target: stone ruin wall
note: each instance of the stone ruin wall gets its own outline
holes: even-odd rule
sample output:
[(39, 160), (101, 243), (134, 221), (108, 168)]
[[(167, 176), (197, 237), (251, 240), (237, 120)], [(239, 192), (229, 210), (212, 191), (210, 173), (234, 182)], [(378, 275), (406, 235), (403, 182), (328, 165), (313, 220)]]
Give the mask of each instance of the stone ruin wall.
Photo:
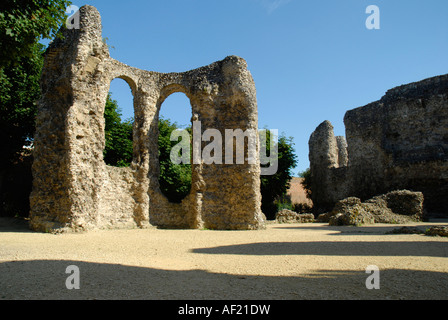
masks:
[[(224, 129), (258, 129), (258, 119), (255, 84), (244, 59), (233, 56), (205, 67), (182, 73), (159, 73), (132, 68), (110, 57), (107, 45), (103, 43), (100, 15), (94, 7), (85, 6), (80, 9), (80, 29), (61, 29), (62, 38), (56, 38), (49, 47), (46, 54), (41, 83), (42, 95), (38, 108), (33, 170), (33, 189), (30, 199), (31, 204), (30, 225), (33, 230), (48, 232), (81, 231), (99, 228), (119, 228), (157, 226), (171, 228), (258, 229), (264, 227), (264, 216), (261, 211), (260, 178), (259, 158), (256, 164), (214, 165), (192, 165), (192, 186), (190, 194), (179, 204), (169, 202), (160, 190), (158, 180), (159, 173), (158, 152), (158, 116), (162, 103), (171, 93), (182, 92), (190, 99), (193, 119), (201, 121), (202, 132), (209, 128), (217, 129), (224, 135)], [(134, 99), (135, 122), (134, 127), (134, 158), (130, 168), (116, 168), (105, 165), (103, 158), (105, 143), (104, 108), (111, 81), (119, 77), (129, 83)]]
[(426, 210), (431, 214), (448, 216), (448, 75), (444, 75), (390, 89), (381, 100), (347, 112), (344, 118), (346, 130), (346, 144), (343, 137), (334, 137), (332, 124), (326, 121), (319, 125), (310, 138), (310, 168), (313, 182), (313, 201), (320, 212), (331, 210), (335, 202), (349, 196), (355, 196), (364, 200), (393, 190), (406, 189), (424, 193)]
[(314, 207), (326, 211), (330, 210), (337, 201), (343, 198), (348, 192), (346, 189), (348, 184), (346, 180), (348, 159), (347, 148), (347, 144), (344, 137), (334, 135), (333, 126), (329, 121), (323, 121), (312, 134), (310, 138), (309, 145), (310, 150), (309, 155), (311, 176), (312, 182), (317, 181), (317, 183), (313, 183), (312, 190), (312, 199)]

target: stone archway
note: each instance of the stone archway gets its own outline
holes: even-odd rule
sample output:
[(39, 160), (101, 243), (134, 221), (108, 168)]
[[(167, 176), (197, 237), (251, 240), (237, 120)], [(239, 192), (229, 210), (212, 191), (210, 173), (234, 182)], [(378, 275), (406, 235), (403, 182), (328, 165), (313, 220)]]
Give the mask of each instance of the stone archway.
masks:
[[(107, 98), (105, 105), (104, 117), (105, 121), (105, 148), (103, 153), (104, 157), (104, 162), (108, 165), (117, 167), (126, 166), (126, 163), (131, 162), (134, 155), (133, 140), (133, 131), (135, 114), (134, 109), (134, 96), (131, 87), (128, 82), (120, 77), (117, 77), (110, 82)], [(116, 124), (123, 128), (127, 128), (127, 132), (116, 132)], [(121, 139), (126, 136), (126, 140)]]
[[(190, 100), (194, 117), (202, 123), (202, 130), (213, 128), (224, 134), (225, 129), (258, 130), (258, 120), (255, 84), (244, 60), (234, 55), (207, 66), (181, 73), (160, 73), (133, 68), (111, 58), (107, 46), (102, 40), (100, 15), (94, 7), (85, 6), (80, 9), (80, 29), (61, 29), (62, 37), (55, 39), (47, 50), (42, 77), (42, 95), (38, 109), (33, 172), (34, 180), (31, 201), (30, 223), (32, 230), (58, 232), (87, 230), (99, 228), (119, 228), (155, 226), (173, 228), (237, 229), (242, 230), (264, 228), (264, 218), (260, 208), (261, 204), (259, 159), (254, 163), (216, 165), (200, 163), (193, 168), (194, 179), (190, 195), (179, 204), (173, 204), (166, 201), (158, 188), (157, 133), (157, 115), (164, 99), (172, 93), (179, 91), (185, 93)], [(113, 168), (105, 165), (101, 155), (104, 145), (104, 125), (103, 110), (110, 83), (117, 76), (130, 84), (134, 99), (135, 126), (134, 131), (134, 159), (130, 168)]]
[[(159, 124), (158, 138), (158, 148), (160, 174), (158, 179), (160, 188), (163, 194), (167, 197), (170, 202), (179, 203), (191, 193), (191, 179), (193, 166), (192, 157), (192, 109), (190, 100), (184, 93), (176, 91), (165, 98), (158, 109), (157, 119)], [(177, 157), (173, 164), (172, 157)]]

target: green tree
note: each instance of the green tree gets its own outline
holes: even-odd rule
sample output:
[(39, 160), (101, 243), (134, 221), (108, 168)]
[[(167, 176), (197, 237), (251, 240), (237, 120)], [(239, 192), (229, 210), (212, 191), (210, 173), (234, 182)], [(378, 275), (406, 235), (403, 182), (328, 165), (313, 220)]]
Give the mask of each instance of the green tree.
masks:
[(310, 168), (307, 168), (305, 171), (301, 172), (299, 172), (299, 177), (303, 178), (303, 179), (301, 183), (306, 193), (307, 198), (311, 200), (311, 175)]
[(35, 54), (30, 58), (19, 58), (20, 63), (0, 69), (0, 139), (1, 143), (0, 164), (0, 215), (7, 216), (26, 216), (29, 211), (29, 196), (32, 186), (32, 176), (31, 172), (32, 158), (30, 150), (34, 136), (35, 128), (36, 102), (40, 95), (39, 79), (43, 63), (43, 45), (36, 44), (33, 49)]
[[(298, 177), (302, 178), (301, 184), (304, 189), (307, 198), (311, 200), (311, 177), (310, 170), (308, 167), (307, 169), (303, 171), (298, 173)], [(294, 203), (292, 206), (292, 210), (300, 214), (303, 213), (310, 213), (314, 212), (313, 205), (306, 202), (301, 202), (303, 203)]]
[(1, 166), (3, 167), (16, 162), (21, 155), (24, 146), (30, 146), (35, 133), (35, 118), (37, 110), (37, 101), (40, 96), (40, 85), (39, 87), (40, 76), (43, 64), (43, 46), (39, 44), (35, 44), (33, 48), (34, 52), (32, 57), (23, 58), (17, 59), (20, 63), (4, 68), (0, 68), (0, 137), (2, 144)]
[(126, 167), (131, 164), (133, 157), (133, 119), (129, 119), (124, 121), (121, 120), (121, 111), (116, 100), (113, 100), (110, 92), (107, 97), (104, 114), (105, 120), (105, 139), (104, 160), (106, 164), (119, 167)]
[(0, 139), (5, 144), (2, 150), (0, 166), (4, 167), (6, 163), (14, 163), (20, 157), (23, 147), (30, 144), (33, 138), (35, 129), (36, 101), (40, 96), (39, 80), (43, 64), (43, 46), (38, 43), (40, 39), (53, 37), (60, 25), (65, 21), (65, 8), (72, 2), (63, 0), (9, 0), (0, 2), (0, 127)]
[[(29, 209), (29, 194), (31, 190), (31, 169), (32, 157), (29, 149), (32, 145), (35, 129), (36, 102), (40, 96), (39, 80), (43, 64), (43, 46), (39, 43), (40, 39), (53, 37), (59, 27), (65, 20), (65, 9), (70, 3), (69, 1), (57, 0), (9, 0), (0, 2), (0, 139), (2, 143), (2, 149), (0, 155), (0, 215), (18, 215), (27, 216)], [(8, 184), (8, 188), (3, 187)]]
[[(189, 193), (191, 189), (192, 173), (191, 164), (176, 164), (171, 161), (170, 156), (171, 151), (174, 146), (180, 142), (176, 141), (171, 141), (170, 139), (172, 131), (179, 129), (176, 123), (172, 123), (167, 119), (159, 119), (159, 135), (158, 139), (160, 171), (159, 184), (162, 192), (171, 202), (180, 203)], [(186, 129), (190, 134), (191, 138), (191, 129), (190, 127)], [(191, 153), (190, 155), (190, 163), (191, 163)]]
[[(282, 135), (279, 136), (277, 145), (278, 151), (278, 169), (276, 174), (272, 175), (267, 175), (261, 176), (261, 187), (262, 203), (261, 207), (263, 212), (269, 220), (274, 219), (277, 211), (277, 206), (275, 202), (278, 199), (285, 197), (289, 188), (292, 177), (292, 170), (297, 166), (297, 157), (295, 154), (293, 138)], [(268, 152), (271, 152), (270, 143), (266, 143), (266, 148)], [(266, 141), (269, 142), (271, 138), (269, 131), (267, 131), (267, 137)]]
[(3, 67), (20, 63), (21, 59), (34, 57), (35, 51), (35, 45), (42, 39), (52, 39), (66, 18), (65, 10), (71, 3), (71, 1), (61, 0), (8, 0), (0, 2), (0, 66)]

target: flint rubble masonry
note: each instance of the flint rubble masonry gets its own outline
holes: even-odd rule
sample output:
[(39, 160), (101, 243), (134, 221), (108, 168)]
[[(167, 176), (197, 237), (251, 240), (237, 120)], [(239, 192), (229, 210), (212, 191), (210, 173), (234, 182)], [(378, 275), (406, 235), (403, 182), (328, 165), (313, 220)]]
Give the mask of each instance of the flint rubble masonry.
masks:
[(448, 216), (448, 75), (443, 75), (391, 89), (380, 100), (347, 112), (344, 119), (346, 130), (346, 139), (334, 136), (333, 127), (328, 120), (320, 124), (312, 134), (309, 141), (309, 153), (311, 177), (313, 183), (312, 200), (319, 212), (329, 212), (337, 201), (351, 196), (358, 197), (363, 200), (395, 190), (405, 189), (423, 193), (426, 208), (431, 215)]
[[(261, 229), (266, 224), (261, 209), (259, 158), (252, 164), (207, 165), (202, 163), (192, 165), (192, 192), (179, 204), (169, 202), (161, 193), (158, 182), (159, 169), (158, 158), (158, 118), (161, 105), (170, 94), (181, 91), (190, 99), (192, 110), (192, 120), (202, 121), (202, 131), (211, 128), (218, 129), (224, 135), (225, 129), (258, 130), (258, 117), (255, 85), (246, 63), (241, 57), (231, 56), (207, 66), (181, 73), (160, 73), (133, 68), (111, 58), (107, 46), (103, 41), (100, 13), (93, 6), (83, 6), (79, 11), (80, 29), (61, 29), (58, 37), (52, 42), (47, 51), (41, 80), (42, 96), (38, 108), (33, 170), (34, 181), (31, 197), (30, 227), (35, 231), (54, 232), (83, 231), (95, 229), (144, 227), (154, 226), (169, 228), (198, 228), (242, 230)], [(134, 99), (135, 122), (134, 127), (134, 158), (130, 168), (116, 168), (105, 165), (103, 155), (105, 142), (104, 131), (104, 108), (111, 81), (119, 77), (129, 83)]]

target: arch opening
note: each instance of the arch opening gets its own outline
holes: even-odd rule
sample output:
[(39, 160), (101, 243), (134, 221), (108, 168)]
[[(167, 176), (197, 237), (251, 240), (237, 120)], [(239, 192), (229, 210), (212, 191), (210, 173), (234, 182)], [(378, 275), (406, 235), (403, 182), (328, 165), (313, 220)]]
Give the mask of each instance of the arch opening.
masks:
[[(191, 118), (192, 110), (190, 101), (184, 93), (176, 92), (168, 96), (163, 102), (159, 111), (158, 124), (158, 151), (160, 172), (158, 181), (161, 192), (170, 202), (179, 203), (191, 193), (192, 179), (192, 164), (191, 141), (192, 137), (191, 124)], [(178, 160), (173, 162), (173, 156)], [(174, 139), (171, 141), (172, 134)], [(179, 130), (183, 131), (181, 135)]]
[(133, 157), (133, 138), (134, 116), (134, 97), (130, 86), (126, 80), (121, 78), (116, 78), (111, 81), (109, 92), (107, 96), (104, 112), (105, 124), (105, 146), (103, 152), (103, 157), (106, 164), (110, 166), (119, 167), (128, 167), (132, 163)]

